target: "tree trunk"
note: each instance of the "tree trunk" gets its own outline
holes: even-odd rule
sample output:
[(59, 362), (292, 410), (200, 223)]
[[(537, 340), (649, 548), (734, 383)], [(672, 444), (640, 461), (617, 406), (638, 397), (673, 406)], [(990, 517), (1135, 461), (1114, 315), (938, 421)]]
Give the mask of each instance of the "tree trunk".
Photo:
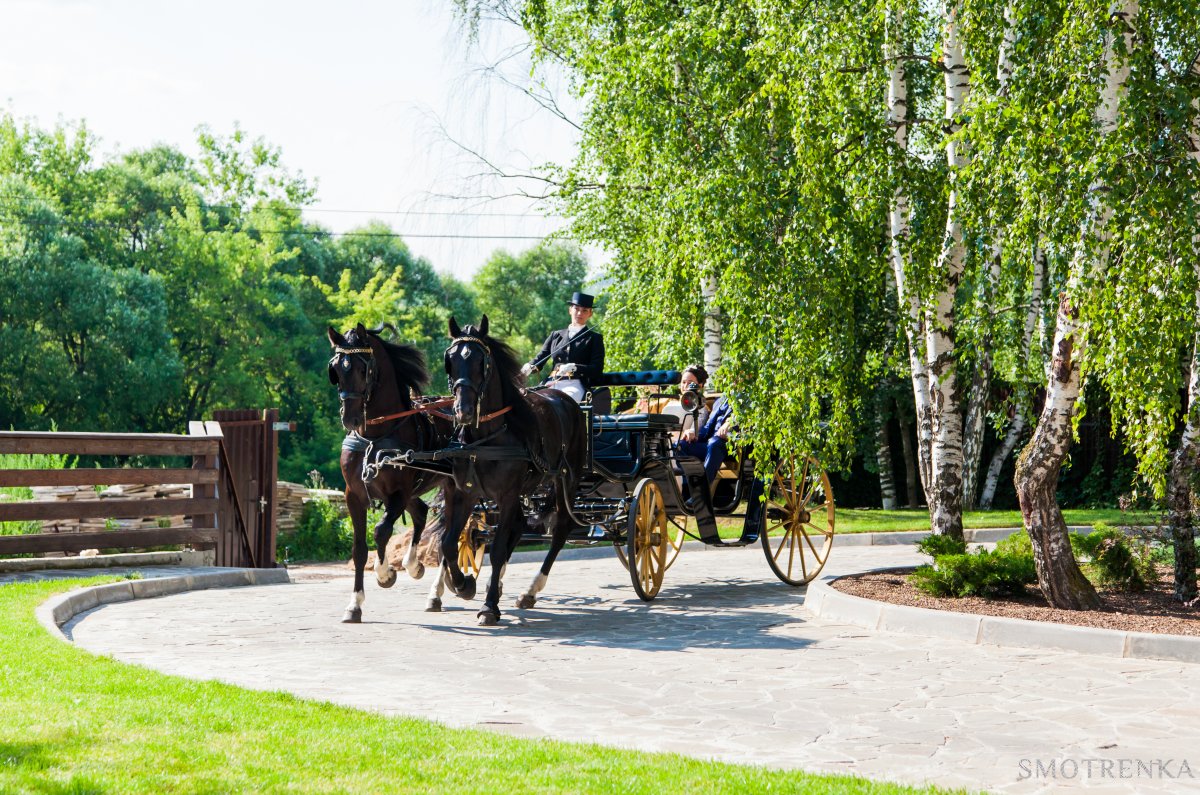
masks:
[[(1197, 554), (1195, 546), (1195, 520), (1196, 498), (1193, 487), (1200, 450), (1200, 234), (1192, 237), (1193, 263), (1198, 285), (1195, 300), (1197, 312), (1197, 326), (1190, 367), (1187, 410), (1184, 428), (1179, 446), (1173, 457), (1168, 484), (1167, 498), (1174, 551), (1174, 597), (1183, 602), (1190, 602), (1197, 598)], [(1200, 164), (1200, 97), (1192, 102), (1194, 117), (1189, 134), (1190, 156)], [(1200, 58), (1191, 67), (1193, 77), (1200, 77)]]
[(897, 418), (901, 431), (902, 453), (905, 466), (907, 507), (916, 508), (920, 506), (919, 489), (920, 489), (919, 474), (914, 448), (912, 427), (907, 418), (903, 413), (902, 407), (898, 407)]
[[(1194, 512), (1195, 506), (1192, 484), (1200, 451), (1200, 332), (1193, 347), (1189, 382), (1187, 419), (1179, 446), (1174, 455), (1169, 477), (1167, 496), (1170, 525), (1174, 549), (1174, 595), (1179, 601), (1188, 602), (1197, 598), (1197, 554), (1195, 544)], [(1200, 291), (1196, 298), (1200, 306)]]
[[(1108, 188), (1100, 177), (1089, 186), (1090, 207), (1070, 268), (1067, 287), (1060, 300), (1046, 400), (1034, 437), (1018, 461), (1016, 485), (1024, 520), (1033, 545), (1040, 587), (1053, 608), (1087, 610), (1099, 608), (1099, 597), (1083, 575), (1072, 553), (1055, 493), (1059, 471), (1071, 442), (1071, 421), (1081, 388), (1080, 365), (1086, 340), (1077, 302), (1086, 297), (1086, 284), (1106, 271), (1109, 252), (1107, 225), (1113, 213), (1106, 199)], [(1125, 40), (1121, 53), (1114, 45), (1115, 35), (1108, 35), (1103, 59), (1105, 82), (1095, 117), (1098, 134), (1097, 149), (1101, 148), (1107, 135), (1117, 128), (1121, 103), (1130, 71), (1128, 55), (1134, 49), (1134, 24), (1138, 11), (1138, 0), (1124, 0), (1123, 9), (1113, 14), (1115, 31)], [(1096, 237), (1095, 251), (1088, 244), (1088, 236)]]
[[(1014, 399), (1015, 411), (1002, 443), (993, 455), (989, 464), (979, 504), (985, 510), (991, 510), (1003, 465), (1018, 443), (1027, 423), (1025, 409), (1030, 396), (1030, 389), (1022, 382), (1017, 387)], [(1045, 286), (1046, 264), (1044, 252), (1039, 245), (1034, 251), (1033, 264), (1033, 275), (1030, 292), (1030, 301), (1027, 309), (1020, 346), (1020, 361), (1028, 361), (1035, 331), (1043, 314), (1042, 308)]]
[(994, 453), (989, 464), (979, 502), (979, 507), (984, 510), (991, 510), (1003, 465), (1015, 448), (1027, 424), (1023, 410), (1023, 402), (1027, 398), (1023, 389), (1018, 391), (1016, 411), (1014, 416), (999, 447)]
[[(966, 167), (969, 159), (964, 142), (951, 136), (945, 148), (951, 177), (944, 245), (935, 271), (939, 280), (934, 303), (934, 317), (926, 322), (926, 349), (933, 411), (932, 486), (930, 494), (931, 531), (962, 539), (963, 449), (962, 397), (957, 378), (954, 299), (963, 270), (966, 252), (958, 206), (959, 198), (956, 180)], [(946, 97), (945, 114), (947, 132), (952, 136), (961, 128), (971, 89), (970, 76), (959, 36), (958, 8), (949, 2), (946, 9), (943, 50)]]
[(701, 289), (704, 305), (704, 367), (710, 373), (715, 372), (721, 363), (723, 350), (722, 331), (722, 317), (717, 301), (718, 285), (716, 275), (708, 274), (701, 277)]
[(993, 364), (990, 348), (991, 336), (987, 335), (983, 340), (968, 394), (967, 408), (963, 434), (963, 487), (962, 504), (963, 510), (974, 510), (978, 505), (979, 483), (979, 470), (982, 459), (984, 438)]
[(881, 499), (881, 507), (885, 510), (895, 510), (897, 505), (893, 458), (888, 431), (888, 414), (886, 410), (889, 400), (891, 378), (883, 378), (878, 385), (880, 395), (876, 401), (876, 426), (875, 433), (876, 461), (879, 472)]
[[(909, 286), (908, 269), (910, 222), (909, 198), (902, 178), (897, 175), (889, 215), (889, 249), (900, 311), (907, 343), (917, 426), (917, 454), (921, 484), (927, 504), (931, 504), (933, 418), (928, 369), (922, 352), (925, 336), (925, 320), (919, 295)], [(889, 123), (893, 128), (898, 160), (907, 157), (908, 146), (907, 135), (908, 113), (906, 68), (897, 43), (902, 19), (902, 9), (894, 8), (887, 12), (886, 23), (888, 32), (884, 47), (884, 55), (889, 67), (888, 107)]]
[(1038, 578), (1038, 584), (1050, 605), (1059, 609), (1092, 610), (1101, 606), (1095, 590), (1079, 568), (1071, 548), (1066, 525), (1056, 499), (1058, 477), (1071, 441), (1071, 416), (1080, 391), (1080, 364), (1074, 342), (1079, 339), (1078, 311), (1064, 294), (1060, 305), (1051, 380), (1042, 414), (1032, 439), (1017, 462), (1015, 483), (1024, 523), (1032, 543)]
[[(994, 319), (989, 315), (985, 321), (985, 332), (977, 347), (980, 352), (975, 365), (968, 397), (963, 440), (963, 510), (974, 510), (979, 504), (979, 476), (994, 367), (992, 352), (992, 329)], [(998, 53), (996, 74), (1000, 96), (1005, 94), (1013, 69), (1011, 54), (1015, 44), (1016, 26), (1013, 2), (1009, 0), (1004, 7), (1004, 31)], [(1000, 279), (1003, 259), (1004, 237), (1002, 230), (992, 230), (993, 239), (989, 266), (980, 289), (980, 302), (983, 307), (990, 308)], [(992, 479), (992, 496), (998, 477), (998, 467), (994, 478), (991, 465), (987, 473)], [(989, 495), (988, 508), (992, 501)]]

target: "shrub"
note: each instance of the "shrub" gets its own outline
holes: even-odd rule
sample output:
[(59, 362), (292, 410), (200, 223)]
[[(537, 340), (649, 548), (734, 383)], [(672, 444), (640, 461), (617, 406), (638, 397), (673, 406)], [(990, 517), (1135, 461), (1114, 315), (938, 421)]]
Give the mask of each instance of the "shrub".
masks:
[(967, 550), (965, 541), (947, 535), (931, 534), (920, 540), (916, 546), (921, 553), (928, 555), (936, 560), (940, 556), (966, 554)]
[(1028, 557), (1032, 559), (1033, 555), (1032, 544), (1027, 532), (1022, 528), (1017, 532), (998, 542), (996, 546), (996, 552), (1003, 554), (1023, 556)]
[(942, 597), (962, 597), (969, 596), (998, 597), (1019, 595), (1025, 592), (1025, 586), (1036, 582), (1036, 571), (1032, 557), (985, 550), (980, 550), (972, 554), (949, 554), (936, 557), (934, 566), (920, 566), (910, 578), (914, 586), (932, 595)]
[(277, 543), (278, 557), (282, 560), (285, 556), (291, 559), (323, 561), (348, 559), (352, 551), (353, 531), (349, 519), (343, 517), (339, 506), (322, 497), (318, 497), (307, 502), (294, 532), (280, 534)]
[(1092, 533), (1085, 535), (1071, 534), (1072, 547), (1077, 557), (1087, 558), (1082, 567), (1086, 575), (1098, 585), (1128, 591), (1143, 591), (1148, 583), (1156, 579), (1153, 562), (1153, 555), (1144, 543), (1136, 550), (1128, 537), (1120, 530), (1101, 523), (1096, 525)]

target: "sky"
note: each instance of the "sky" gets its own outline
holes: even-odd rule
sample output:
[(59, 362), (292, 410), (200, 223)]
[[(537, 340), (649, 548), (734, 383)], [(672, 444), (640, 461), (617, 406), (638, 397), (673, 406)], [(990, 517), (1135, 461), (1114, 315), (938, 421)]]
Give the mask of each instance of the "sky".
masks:
[[(233, 132), (234, 125), (281, 148), (285, 166), (317, 181), (317, 198), (306, 216), (339, 234), (376, 218), (386, 222), (437, 269), (467, 280), (497, 247), (521, 252), (565, 224), (536, 201), (511, 195), (543, 191), (539, 182), (481, 177), (489, 171), (469, 149), (508, 173), (529, 173), (537, 164), (569, 161), (575, 148), (574, 128), (487, 72), (496, 63), (511, 80), (529, 80), (529, 62), (513, 50), (523, 42), (518, 29), (495, 25), (483, 27), (478, 43), (470, 44), (454, 17), (450, 0), (344, 0), (340, 2), (240, 0), (0, 0), (0, 108), (45, 127), (82, 120), (99, 139), (103, 157), (163, 142), (195, 155), (196, 128), (204, 123), (218, 136)], [(579, 114), (560, 83), (548, 86), (570, 115)], [(588, 250), (594, 269), (601, 253)]]

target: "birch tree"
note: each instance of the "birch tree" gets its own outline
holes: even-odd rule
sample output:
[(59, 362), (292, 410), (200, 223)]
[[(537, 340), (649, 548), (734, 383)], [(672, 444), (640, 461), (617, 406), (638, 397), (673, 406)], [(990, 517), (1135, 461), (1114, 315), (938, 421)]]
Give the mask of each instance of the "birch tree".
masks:
[[(1101, 171), (1089, 186), (1086, 218), (1071, 262), (1068, 283), (1059, 302), (1050, 378), (1047, 384), (1045, 402), (1035, 434), (1018, 462), (1016, 482), (1023, 518), (1033, 544), (1040, 588), (1051, 606), (1068, 609), (1093, 609), (1100, 604), (1095, 590), (1082, 573), (1071, 551), (1065, 523), (1056, 498), (1057, 477), (1070, 445), (1073, 418), (1081, 387), (1081, 364), (1086, 352), (1086, 329), (1081, 322), (1081, 307), (1090, 284), (1105, 271), (1111, 252), (1109, 225), (1113, 213), (1107, 198), (1108, 185)], [(1093, 120), (1098, 144), (1117, 130), (1123, 98), (1127, 92), (1138, 7), (1137, 0), (1125, 0), (1111, 18), (1112, 28), (1107, 36), (1101, 63), (1103, 82)]]

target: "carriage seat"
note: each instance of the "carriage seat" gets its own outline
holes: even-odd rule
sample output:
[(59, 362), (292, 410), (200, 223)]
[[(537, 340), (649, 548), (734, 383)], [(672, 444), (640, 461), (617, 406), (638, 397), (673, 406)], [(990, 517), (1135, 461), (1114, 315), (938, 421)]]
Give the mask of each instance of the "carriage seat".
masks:
[(594, 419), (593, 429), (603, 432), (608, 431), (653, 431), (669, 433), (678, 430), (680, 425), (680, 418), (671, 414), (649, 413), (597, 415)]
[(592, 446), (594, 460), (612, 473), (625, 476), (633, 475), (641, 465), (644, 449), (644, 437), (646, 433), (667, 435), (678, 429), (679, 420), (669, 415), (647, 414), (626, 415), (598, 415), (594, 418), (593, 427), (594, 434)]

